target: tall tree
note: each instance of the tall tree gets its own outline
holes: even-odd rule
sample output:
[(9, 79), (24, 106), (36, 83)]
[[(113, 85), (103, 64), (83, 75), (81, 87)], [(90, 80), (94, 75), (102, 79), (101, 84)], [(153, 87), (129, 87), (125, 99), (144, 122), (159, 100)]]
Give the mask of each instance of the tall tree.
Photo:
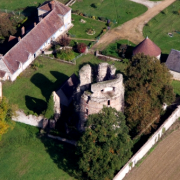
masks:
[(16, 116), (15, 110), (16, 112), (16, 106), (14, 106), (10, 105), (5, 97), (1, 98), (3, 99), (0, 98), (0, 138), (1, 140), (2, 135), (6, 133), (8, 130), (8, 128), (13, 127), (13, 122), (11, 121), (12, 117), (12, 116)]
[(171, 85), (171, 75), (169, 71), (165, 65), (160, 63), (160, 61), (154, 57), (147, 56), (143, 54), (138, 54), (133, 57), (131, 62), (127, 70), (127, 75), (128, 79), (126, 82), (126, 106), (125, 113), (127, 117), (128, 124), (131, 129), (136, 129), (136, 133), (141, 131), (149, 125), (152, 121), (157, 120), (159, 116), (162, 109), (162, 104), (165, 103), (169, 104), (173, 102), (175, 98), (175, 93), (174, 95), (173, 89)]
[(77, 153), (80, 157), (79, 162), (79, 168), (87, 179), (95, 180), (99, 180), (112, 179), (114, 175), (115, 171), (119, 170), (128, 160), (132, 154), (131, 152), (132, 142), (128, 133), (128, 128), (125, 123), (125, 117), (122, 113), (117, 111), (113, 108), (104, 107), (100, 113), (91, 115), (88, 118), (86, 126), (86, 130), (78, 143), (77, 149)]

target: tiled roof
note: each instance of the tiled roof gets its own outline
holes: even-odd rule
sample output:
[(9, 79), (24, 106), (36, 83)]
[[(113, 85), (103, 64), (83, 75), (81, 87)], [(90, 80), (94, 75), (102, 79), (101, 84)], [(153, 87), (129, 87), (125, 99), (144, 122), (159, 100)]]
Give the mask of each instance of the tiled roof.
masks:
[(154, 56), (156, 57), (160, 55), (161, 53), (161, 49), (153, 42), (147, 37), (146, 39), (145, 39), (139, 44), (135, 47), (133, 51), (133, 55), (137, 54), (138, 53), (144, 53), (145, 55)]
[(180, 51), (172, 49), (170, 53), (166, 62), (166, 65), (170, 70), (175, 71), (180, 73)]
[(0, 70), (0, 78), (3, 78), (6, 73), (5, 71)]
[(63, 4), (57, 1), (53, 0), (54, 1), (50, 1), (46, 3), (38, 8), (39, 9), (47, 11), (50, 11), (54, 9), (55, 6), (57, 9), (57, 13), (63, 15), (64, 15), (72, 9), (70, 8), (67, 6), (66, 6)]
[(17, 39), (17, 37), (10, 35), (8, 41), (9, 42), (15, 39)]
[(34, 54), (53, 34), (59, 29), (63, 26), (63, 22), (56, 12), (56, 6), (53, 11), (52, 11), (43, 19), (26, 35), (12, 48), (4, 55), (3, 60), (6, 65), (12, 74), (17, 70), (19, 66), (19, 62), (24, 63), (26, 62), (30, 54)]

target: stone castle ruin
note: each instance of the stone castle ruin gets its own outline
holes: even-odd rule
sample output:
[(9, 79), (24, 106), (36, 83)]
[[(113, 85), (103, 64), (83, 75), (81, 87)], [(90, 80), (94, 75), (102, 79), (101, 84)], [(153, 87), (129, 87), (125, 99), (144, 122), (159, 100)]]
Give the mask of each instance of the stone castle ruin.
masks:
[(80, 83), (78, 87), (77, 86), (77, 91), (75, 97), (76, 104), (79, 117), (78, 130), (83, 131), (84, 129), (84, 124), (88, 116), (88, 115), (98, 113), (101, 111), (104, 105), (108, 107), (110, 107), (114, 108), (118, 111), (123, 111), (124, 105), (124, 91), (123, 78), (122, 74), (117, 74), (116, 76), (116, 69), (114, 65), (110, 65), (107, 63), (101, 63), (98, 65), (96, 77), (95, 75), (95, 78), (92, 71), (92, 67), (89, 64), (85, 65), (80, 69), (79, 73)]

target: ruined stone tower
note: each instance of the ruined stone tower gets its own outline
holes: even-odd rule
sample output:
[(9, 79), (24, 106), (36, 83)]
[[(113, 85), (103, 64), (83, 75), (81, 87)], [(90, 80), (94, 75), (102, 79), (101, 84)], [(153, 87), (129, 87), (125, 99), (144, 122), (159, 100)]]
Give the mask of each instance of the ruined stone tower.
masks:
[(79, 119), (78, 130), (83, 131), (84, 129), (84, 124), (88, 116), (88, 115), (98, 113), (101, 111), (104, 105), (108, 107), (112, 107), (116, 109), (118, 111), (123, 111), (124, 105), (124, 91), (123, 78), (122, 74), (114, 74), (116, 73), (116, 69), (114, 65), (110, 65), (107, 63), (101, 63), (98, 65), (96, 81), (98, 82), (92, 83), (93, 76), (92, 78), (92, 70), (90, 65), (86, 65), (81, 68), (79, 72), (80, 84), (78, 88), (77, 89), (78, 98), (75, 99), (78, 100), (78, 109)]

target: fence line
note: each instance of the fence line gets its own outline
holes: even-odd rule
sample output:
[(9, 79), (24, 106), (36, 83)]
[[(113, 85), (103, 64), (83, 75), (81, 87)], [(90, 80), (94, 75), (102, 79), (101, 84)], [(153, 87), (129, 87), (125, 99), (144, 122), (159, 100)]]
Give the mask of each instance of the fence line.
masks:
[(77, 56), (73, 59), (69, 61), (63, 60), (56, 58), (50, 57), (42, 54), (41, 56), (43, 56), (47, 58), (55, 60), (66, 63), (76, 65), (76, 60), (84, 54), (82, 52), (81, 54)]
[(114, 178), (113, 180), (122, 180), (131, 169), (136, 165), (138, 161), (142, 159), (147, 153), (158, 141), (164, 133), (164, 132), (168, 130), (171, 126), (180, 116), (180, 107), (179, 105), (176, 109), (171, 115), (160, 127), (148, 140), (138, 151), (124, 166)]

